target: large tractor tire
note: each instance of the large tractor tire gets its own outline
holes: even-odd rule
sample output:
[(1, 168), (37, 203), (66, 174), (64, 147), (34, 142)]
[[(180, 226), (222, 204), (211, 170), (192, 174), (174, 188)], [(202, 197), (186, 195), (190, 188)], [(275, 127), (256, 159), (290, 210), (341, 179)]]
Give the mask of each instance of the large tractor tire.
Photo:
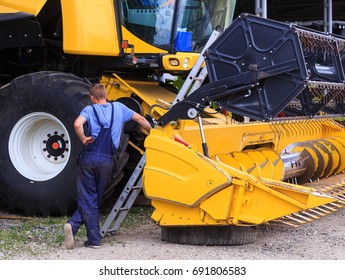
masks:
[(90, 104), (89, 91), (90, 84), (71, 74), (55, 72), (38, 72), (19, 77), (0, 89), (0, 111), (1, 127), (0, 150), (0, 197), (7, 205), (10, 210), (23, 212), (28, 215), (59, 215), (71, 213), (76, 208), (76, 180), (77, 158), (83, 147), (75, 133), (73, 125), (75, 119), (86, 105)]
[(255, 242), (257, 237), (257, 233), (254, 228), (250, 227), (230, 226), (173, 226), (169, 227), (161, 227), (161, 240), (171, 243), (194, 245), (217, 246), (242, 245), (249, 244)]

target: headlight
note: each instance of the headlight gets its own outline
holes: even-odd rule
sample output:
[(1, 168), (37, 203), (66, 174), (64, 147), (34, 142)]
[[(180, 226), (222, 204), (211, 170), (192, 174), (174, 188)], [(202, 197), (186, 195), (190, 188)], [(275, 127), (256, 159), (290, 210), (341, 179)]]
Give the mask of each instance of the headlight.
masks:
[(179, 66), (179, 61), (177, 59), (173, 58), (174, 59), (170, 59), (169, 62), (172, 66)]
[(189, 63), (188, 58), (185, 58), (183, 62), (183, 68), (186, 69), (187, 69), (188, 65), (188, 61)]

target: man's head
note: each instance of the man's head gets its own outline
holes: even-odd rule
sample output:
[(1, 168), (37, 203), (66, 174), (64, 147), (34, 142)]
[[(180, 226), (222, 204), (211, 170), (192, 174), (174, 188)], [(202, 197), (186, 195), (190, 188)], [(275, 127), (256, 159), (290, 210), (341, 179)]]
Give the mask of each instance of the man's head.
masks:
[(91, 100), (97, 102), (101, 100), (106, 100), (107, 96), (106, 90), (104, 86), (102, 84), (98, 83), (92, 85), (89, 91), (90, 92)]

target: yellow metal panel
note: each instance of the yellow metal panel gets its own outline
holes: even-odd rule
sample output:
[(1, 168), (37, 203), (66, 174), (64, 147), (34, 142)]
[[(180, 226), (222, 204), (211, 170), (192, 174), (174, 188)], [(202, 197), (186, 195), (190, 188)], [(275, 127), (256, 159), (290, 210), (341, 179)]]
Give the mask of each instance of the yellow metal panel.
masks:
[(274, 141), (275, 137), (275, 135), (273, 131), (259, 131), (257, 132), (246, 132), (243, 136), (243, 141), (246, 142), (251, 143), (249, 142), (261, 143), (270, 142)]
[[(345, 133), (344, 127), (337, 124), (333, 121), (327, 120), (306, 120), (298, 122), (278, 122), (270, 123), (256, 122), (232, 124), (206, 125), (203, 126), (206, 140), (209, 148), (209, 153), (212, 157), (217, 154), (225, 154), (237, 151), (242, 151), (249, 146), (268, 146), (279, 155), (289, 145), (293, 143), (312, 140), (329, 137), (334, 137)], [(192, 145), (197, 145), (201, 146), (200, 132), (198, 126), (185, 126), (181, 125), (182, 129), (179, 132), (184, 139)]]
[(215, 220), (220, 220), (227, 221), (229, 214), (231, 203), (232, 202), (234, 186), (232, 185), (230, 186), (225, 188), (216, 193), (204, 201), (200, 204), (200, 209), (204, 211), (209, 215)]
[(192, 207), (196, 205), (202, 200), (226, 186), (230, 184), (230, 178), (221, 168), (217, 166), (210, 160), (201, 156), (185, 146), (164, 135), (162, 131), (155, 130), (151, 130), (150, 135), (145, 142), (147, 156), (147, 160), (144, 171), (144, 190), (147, 198), (169, 201), (173, 203)]
[(206, 223), (202, 221), (203, 214), (198, 207), (190, 208), (185, 207), (181, 205), (173, 204), (164, 201), (152, 200), (152, 206), (156, 208), (151, 217), (161, 226), (188, 225), (200, 225), (215, 224), (215, 221), (209, 221)]
[[(251, 178), (243, 175), (241, 180), (248, 183), (247, 187), (236, 185), (238, 180), (233, 179), (232, 182), (235, 186), (234, 194), (233, 195), (234, 199), (229, 217), (229, 223), (238, 224), (244, 223), (247, 224), (249, 223), (258, 224), (300, 211), (336, 201), (337, 199), (331, 196), (318, 192), (314, 189), (302, 186), (285, 183), (273, 180), (256, 178), (256, 181), (251, 181)], [(229, 170), (230, 176), (231, 174), (231, 170)]]
[(4, 13), (9, 12), (7, 13), (18, 12), (24, 12), (29, 13), (35, 15), (37, 15), (47, 1), (45, 0), (27, 0), (23, 1), (13, 0), (0, 0), (0, 13)]
[(101, 1), (97, 0), (77, 0), (73, 1), (67, 0), (61, 0), (61, 4), (63, 13), (63, 37), (63, 47), (65, 52), (73, 54), (96, 55), (115, 56), (119, 55), (119, 47), (115, 17), (114, 4), (112, 0), (105, 0)]
[[(246, 137), (244, 137), (247, 131), (251, 131), (256, 132), (263, 131), (263, 135), (262, 139), (265, 138), (265, 132), (269, 128), (269, 124), (265, 123), (250, 123), (246, 124), (231, 124), (207, 125), (203, 125), (205, 136), (208, 145), (210, 157), (219, 154), (226, 154), (235, 151), (242, 151), (245, 146), (250, 145), (261, 144), (265, 143), (261, 140), (258, 144), (257, 140), (260, 138), (259, 137), (255, 139)], [(179, 132), (184, 139), (192, 146), (197, 148), (198, 151), (202, 151), (201, 144), (201, 140), (199, 127), (194, 125), (195, 126), (184, 126)]]
[(18, 12), (18, 10), (11, 8), (0, 5), (0, 13), (14, 13)]
[(164, 98), (168, 102), (172, 102), (174, 99), (176, 95), (172, 92), (160, 86), (158, 81), (144, 81), (126, 80), (127, 83), (131, 86), (133, 90), (139, 97), (143, 97), (147, 99), (149, 105), (157, 104), (157, 103), (160, 98)]
[[(101, 82), (106, 87), (108, 95), (108, 100), (116, 100), (122, 97), (130, 97), (134, 94), (146, 102), (142, 102), (143, 112), (144, 116), (149, 113), (152, 114), (153, 112), (149, 112), (149, 107), (153, 105), (158, 104), (163, 97), (165, 103), (168, 104), (172, 102), (175, 98), (176, 94), (170, 91), (159, 85), (158, 81), (149, 80), (145, 81), (122, 79), (118, 75), (114, 74), (110, 77), (103, 76)], [(157, 118), (162, 115), (166, 113), (166, 110), (156, 106), (153, 110), (159, 113)]]

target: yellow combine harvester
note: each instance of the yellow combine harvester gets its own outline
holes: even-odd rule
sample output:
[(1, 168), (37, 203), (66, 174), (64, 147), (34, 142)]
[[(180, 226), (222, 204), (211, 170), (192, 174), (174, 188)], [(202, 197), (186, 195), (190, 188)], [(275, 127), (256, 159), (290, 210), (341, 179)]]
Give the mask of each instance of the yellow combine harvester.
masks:
[[(2, 39), (0, 43), (0, 80), (3, 85), (0, 89), (2, 129), (3, 135), (1, 141), (0, 197), (11, 208), (30, 214), (65, 214), (75, 207), (75, 161), (81, 148), (72, 126), (74, 119), (88, 102), (88, 89), (92, 81), (101, 81), (107, 88), (109, 101), (120, 101), (146, 116), (155, 127), (148, 137), (130, 122), (125, 128), (120, 154), (121, 166), (115, 171), (106, 193), (106, 198), (112, 197), (115, 187), (120, 185), (125, 172), (131, 172), (139, 157), (145, 152), (146, 160), (143, 176), (144, 193), (151, 200), (154, 210), (152, 217), (162, 228), (162, 238), (170, 242), (215, 245), (245, 244), (255, 240), (255, 226), (262, 224), (281, 224), (294, 226), (317, 219), (344, 206), (344, 187), (342, 183), (317, 189), (303, 185), (308, 182), (344, 172), (345, 129), (336, 119), (344, 114), (344, 84), (343, 57), (345, 42), (343, 38), (245, 14), (240, 15), (230, 26), (236, 1), (229, 0), (187, 1), (29, 0), (22, 4), (9, 0), (0, 1), (0, 35)], [(175, 86), (182, 79), (186, 79), (180, 91)]]

